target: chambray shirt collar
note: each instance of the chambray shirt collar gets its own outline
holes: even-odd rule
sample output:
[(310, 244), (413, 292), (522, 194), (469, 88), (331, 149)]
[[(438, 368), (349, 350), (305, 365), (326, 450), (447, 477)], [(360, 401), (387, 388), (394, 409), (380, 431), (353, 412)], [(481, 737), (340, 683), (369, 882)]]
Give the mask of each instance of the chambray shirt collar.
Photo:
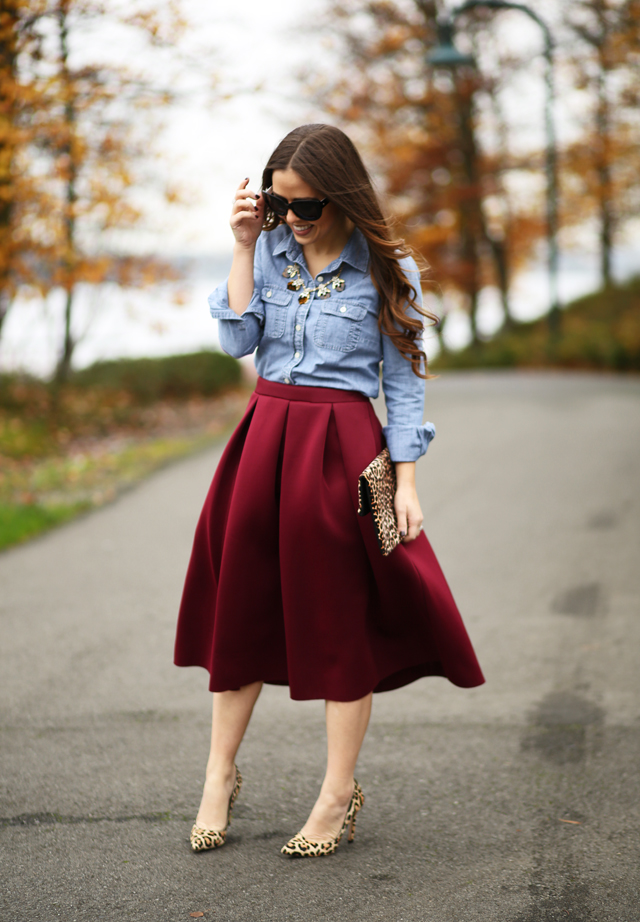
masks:
[[(343, 262), (360, 271), (367, 272), (369, 264), (369, 252), (365, 237), (359, 229), (355, 228), (340, 256), (329, 264), (323, 271), (328, 273), (336, 270)], [(285, 254), (289, 262), (306, 264), (302, 247), (295, 239), (293, 233), (289, 231), (276, 245), (273, 250), (274, 255)]]

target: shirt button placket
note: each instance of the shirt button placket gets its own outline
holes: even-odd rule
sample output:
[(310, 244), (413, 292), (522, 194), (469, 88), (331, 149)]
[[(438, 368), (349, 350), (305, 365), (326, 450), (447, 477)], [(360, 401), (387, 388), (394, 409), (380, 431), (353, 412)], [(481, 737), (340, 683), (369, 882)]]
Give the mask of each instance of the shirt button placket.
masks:
[(293, 361), (291, 367), (299, 363), (303, 355), (303, 330), (310, 304), (314, 296), (311, 292), (309, 300), (306, 304), (300, 305), (295, 319), (293, 343), (294, 351)]

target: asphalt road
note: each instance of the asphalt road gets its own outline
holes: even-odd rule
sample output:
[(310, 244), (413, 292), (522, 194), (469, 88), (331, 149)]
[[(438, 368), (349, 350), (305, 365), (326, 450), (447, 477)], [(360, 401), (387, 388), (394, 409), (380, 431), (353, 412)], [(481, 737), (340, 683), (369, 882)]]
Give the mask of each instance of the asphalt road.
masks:
[(477, 922), (633, 922), (640, 919), (640, 494), (640, 379), (599, 376), (495, 373), (444, 376), (428, 385), (428, 417), (437, 424), (438, 436), (418, 468), (426, 529), (452, 586), (487, 677), (485, 687), (463, 691), (436, 677), (378, 697), (357, 773), (367, 798), (355, 842), (329, 858), (294, 862), (281, 858), (278, 848), (304, 821), (321, 779), (324, 741), (322, 702), (291, 703), (285, 688), (266, 688), (238, 758), (245, 781), (225, 848), (197, 856), (189, 852), (188, 835), (199, 798), (208, 744), (210, 699), (204, 672), (171, 665), (175, 618), (195, 521), (221, 449), (211, 450), (166, 469), (111, 505), (0, 558), (1, 679), (0, 922), (138, 922), (186, 922), (196, 910), (214, 922)]

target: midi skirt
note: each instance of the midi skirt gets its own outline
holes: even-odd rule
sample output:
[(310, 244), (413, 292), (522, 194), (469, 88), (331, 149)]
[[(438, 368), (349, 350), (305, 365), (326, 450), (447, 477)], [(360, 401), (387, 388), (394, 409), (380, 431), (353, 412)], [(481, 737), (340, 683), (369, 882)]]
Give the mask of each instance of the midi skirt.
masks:
[(198, 522), (180, 608), (174, 659), (178, 666), (200, 665), (209, 671), (211, 691), (236, 689), (259, 680), (289, 687), (292, 699), (356, 700), (370, 693), (395, 689), (424, 676), (439, 675), (462, 687), (478, 686), (485, 680), (449, 588), (424, 531), (414, 541), (400, 545), (386, 558), (378, 549), (371, 516), (357, 516), (359, 474), (384, 447), (382, 428), (368, 398), (359, 392), (321, 387), (286, 385), (259, 378), (246, 410), (223, 452)]

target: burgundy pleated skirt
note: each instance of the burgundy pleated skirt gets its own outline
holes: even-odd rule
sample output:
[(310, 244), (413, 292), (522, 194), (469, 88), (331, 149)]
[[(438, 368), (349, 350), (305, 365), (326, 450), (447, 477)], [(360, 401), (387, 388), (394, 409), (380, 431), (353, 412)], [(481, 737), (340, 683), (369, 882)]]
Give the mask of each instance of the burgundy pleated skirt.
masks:
[(199, 665), (209, 670), (211, 691), (231, 690), (256, 681), (289, 686), (291, 698), (347, 701), (399, 687), (426, 675), (441, 675), (462, 688), (480, 685), (485, 681), (449, 587), (424, 532), (415, 541), (399, 546), (385, 559), (378, 549), (371, 517), (357, 516), (357, 477), (385, 445), (381, 426), (367, 397), (356, 391), (282, 384), (259, 378), (245, 413), (223, 452), (198, 523), (178, 620), (174, 663), (181, 666)]

